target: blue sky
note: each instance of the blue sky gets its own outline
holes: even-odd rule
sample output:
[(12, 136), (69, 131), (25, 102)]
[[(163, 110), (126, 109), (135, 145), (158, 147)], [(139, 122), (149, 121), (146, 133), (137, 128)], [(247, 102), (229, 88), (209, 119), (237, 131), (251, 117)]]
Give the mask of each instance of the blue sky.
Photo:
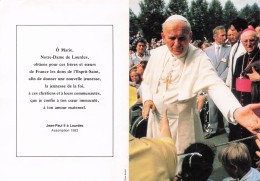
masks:
[[(237, 9), (239, 10), (245, 6), (247, 4), (251, 5), (258, 1), (259, 2), (258, 0), (251, 0), (249, 1), (245, 0), (231, 0), (234, 4)], [(140, 11), (139, 4), (139, 2), (142, 0), (129, 0), (129, 6), (133, 11), (136, 15), (138, 15)], [(223, 8), (227, 0), (218, 0), (221, 2), (222, 6)], [(165, 3), (168, 4), (169, 0), (165, 0)], [(188, 0), (189, 6), (191, 2), (191, 1), (192, 0)], [(209, 3), (213, 0), (207, 0), (208, 4)], [(258, 5), (259, 7), (259, 4)]]

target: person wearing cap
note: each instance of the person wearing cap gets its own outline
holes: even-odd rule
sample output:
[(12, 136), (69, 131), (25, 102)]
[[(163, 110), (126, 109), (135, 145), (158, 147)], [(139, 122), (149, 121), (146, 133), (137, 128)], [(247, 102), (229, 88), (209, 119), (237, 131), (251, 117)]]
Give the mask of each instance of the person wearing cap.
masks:
[(234, 96), (224, 83), (218, 76), (207, 55), (201, 50), (196, 48), (189, 43), (192, 37), (191, 27), (187, 19), (179, 15), (172, 15), (163, 24), (163, 28), (162, 37), (166, 45), (159, 47), (153, 51), (147, 65), (144, 75), (144, 80), (142, 84), (143, 104), (142, 114), (145, 120), (149, 116), (147, 128), (147, 137), (159, 137), (159, 123), (162, 117), (164, 108), (168, 109), (167, 118), (168, 116), (172, 138), (177, 146), (177, 153), (183, 153), (184, 149), (194, 142), (203, 141), (203, 134), (200, 120), (198, 112), (196, 108), (196, 96), (200, 90), (206, 90), (227, 120), (235, 124), (239, 123), (247, 128), (254, 133), (256, 133), (251, 126), (255, 123), (260, 123), (260, 119), (253, 113), (253, 109), (260, 107), (260, 104), (246, 106), (242, 107)]
[[(226, 35), (226, 31), (224, 27), (222, 26), (218, 26), (213, 29), (213, 37), (215, 41), (215, 43), (211, 46), (205, 49), (205, 52), (210, 59), (211, 62), (217, 72), (217, 75), (224, 81), (226, 81), (228, 70), (229, 59), (229, 55), (231, 48), (232, 47), (226, 46), (225, 45)], [(229, 127), (228, 122), (221, 114), (211, 98), (209, 96), (208, 100), (209, 106), (209, 126), (210, 130), (208, 134), (204, 136), (207, 139), (212, 138), (213, 136), (217, 135), (219, 118), (223, 121), (225, 132), (229, 135)]]
[[(255, 89), (259, 89), (260, 87), (257, 86), (257, 84), (255, 88), (254, 86), (260, 80), (254, 79), (256, 77), (252, 76), (255, 73), (253, 72), (258, 73), (260, 72), (260, 51), (258, 45), (258, 36), (255, 30), (256, 29), (248, 28), (243, 31), (243, 32), (241, 36), (241, 41), (246, 51), (246, 53), (238, 58), (236, 63), (236, 67), (234, 73), (232, 81), (232, 87), (235, 87), (231, 90), (235, 95), (242, 105), (246, 105), (250, 103), (259, 103), (260, 101), (260, 93)], [(251, 90), (250, 91), (244, 90), (239, 90), (240, 85), (237, 79), (245, 79), (252, 85), (247, 87)], [(241, 85), (244, 86), (244, 84)]]
[[(241, 41), (246, 51), (246, 53), (237, 59), (234, 73), (232, 81), (232, 87), (233, 87), (232, 91), (241, 104), (243, 106), (247, 105), (251, 103), (260, 103), (260, 81), (251, 81), (249, 76), (251, 76), (254, 70), (260, 72), (260, 51), (258, 47), (258, 37), (255, 29), (247, 28), (242, 32), (241, 37)], [(230, 125), (230, 129), (229, 142), (237, 139), (241, 139), (246, 137), (251, 136), (251, 133), (246, 129), (238, 124), (239, 125)], [(248, 140), (244, 142), (248, 147), (251, 154), (253, 163), (253, 167), (255, 167), (255, 161), (257, 157), (255, 156), (256, 146), (254, 140)]]

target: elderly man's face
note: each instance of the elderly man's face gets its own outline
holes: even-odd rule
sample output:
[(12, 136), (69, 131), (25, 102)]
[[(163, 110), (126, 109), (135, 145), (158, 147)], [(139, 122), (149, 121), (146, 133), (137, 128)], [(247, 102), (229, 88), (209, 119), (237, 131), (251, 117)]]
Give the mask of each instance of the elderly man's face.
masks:
[(246, 51), (250, 53), (251, 52), (257, 48), (258, 43), (258, 39), (255, 32), (253, 31), (248, 31), (244, 33), (243, 34), (241, 38), (242, 43), (246, 50)]
[(164, 33), (162, 33), (162, 37), (169, 50), (175, 55), (180, 55), (184, 53), (187, 49), (192, 36), (192, 34), (189, 30), (186, 23), (182, 21), (177, 21), (179, 22), (169, 22), (164, 25)]

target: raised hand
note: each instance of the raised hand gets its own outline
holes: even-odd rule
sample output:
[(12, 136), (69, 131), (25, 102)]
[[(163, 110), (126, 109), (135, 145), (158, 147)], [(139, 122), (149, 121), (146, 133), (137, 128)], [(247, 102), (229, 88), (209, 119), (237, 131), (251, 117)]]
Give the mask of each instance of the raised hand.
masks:
[(169, 122), (167, 116), (167, 109), (166, 107), (163, 111), (162, 121), (161, 119), (159, 123), (160, 136), (163, 137), (171, 137), (171, 134), (169, 126)]

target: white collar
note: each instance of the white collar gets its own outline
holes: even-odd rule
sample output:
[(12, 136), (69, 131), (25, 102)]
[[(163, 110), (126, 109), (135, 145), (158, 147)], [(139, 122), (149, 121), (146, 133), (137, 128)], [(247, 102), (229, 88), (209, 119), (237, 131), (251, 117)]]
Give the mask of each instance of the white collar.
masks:
[(221, 43), (220, 45), (217, 45), (215, 42), (215, 46), (216, 50), (219, 46), (220, 49), (222, 47)]
[[(251, 167), (250, 170), (246, 173), (247, 174), (243, 176), (239, 181), (246, 181), (251, 178), (254, 173), (253, 173), (255, 169)], [(258, 173), (258, 172), (257, 171), (257, 173)]]

